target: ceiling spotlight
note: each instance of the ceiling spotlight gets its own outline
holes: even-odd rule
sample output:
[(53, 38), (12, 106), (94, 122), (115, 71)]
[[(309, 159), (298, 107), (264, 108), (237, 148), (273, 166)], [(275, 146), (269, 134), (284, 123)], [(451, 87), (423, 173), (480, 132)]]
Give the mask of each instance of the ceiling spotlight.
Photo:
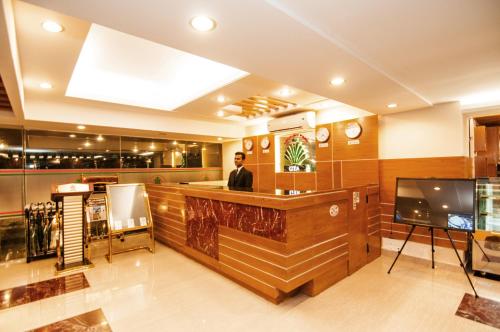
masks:
[(40, 88), (48, 90), (48, 89), (52, 89), (52, 87), (53, 87), (51, 83), (47, 82), (43, 82), (39, 84)]
[(279, 93), (281, 96), (286, 97), (290, 96), (292, 93), (292, 91), (288, 88), (284, 88), (280, 90)]
[(206, 32), (214, 30), (216, 26), (216, 21), (206, 16), (195, 16), (195, 17), (191, 19), (190, 24), (195, 30), (202, 32)]
[(220, 110), (218, 111), (216, 112), (218, 113), (216, 113), (218, 117), (223, 117), (224, 115), (224, 111)]
[(79, 147), (76, 149), (81, 150), (82, 150), (82, 147)]
[(177, 145), (178, 144), (177, 141), (173, 141), (172, 143), (173, 145)]
[(63, 26), (58, 23), (54, 21), (46, 20), (48, 21), (44, 21), (42, 24), (43, 29), (49, 32), (55, 32), (53, 33), (61, 32), (64, 30)]
[(339, 86), (345, 83), (345, 79), (342, 77), (337, 77), (330, 80), (330, 84), (334, 86)]
[(134, 147), (132, 151), (135, 153), (139, 152), (138, 151), (138, 148), (136, 147)]
[(155, 149), (155, 144), (153, 143), (151, 143), (150, 148), (150, 149), (154, 150), (152, 149)]
[(0, 149), (4, 149), (6, 146), (4, 143), (0, 143)]
[(104, 151), (106, 152), (110, 152), (110, 150), (108, 149), (106, 150)]
[(79, 125), (78, 124), (77, 129), (82, 130), (84, 130), (86, 127), (83, 125)]
[(441, 188), (437, 186), (436, 185), (433, 189), (436, 191), (442, 190), (441, 189)]
[(448, 209), (448, 205), (444, 204), (442, 206), (443, 209)]
[(70, 134), (69, 136), (70, 138), (74, 138), (77, 136), (74, 134)]
[(398, 105), (395, 103), (391, 103), (386, 106), (389, 108), (396, 108)]
[(220, 103), (224, 103), (226, 99), (225, 98), (223, 95), (219, 95), (217, 98), (217, 101)]
[(98, 141), (102, 141), (105, 139), (101, 136), (103, 135), (98, 135), (97, 140)]
[(92, 144), (90, 142), (86, 141), (84, 144), (85, 147), (88, 147)]
[(420, 212), (418, 210), (414, 210), (414, 213), (417, 214)]
[(218, 137), (217, 139), (218, 141), (222, 141), (224, 139), (222, 137)]

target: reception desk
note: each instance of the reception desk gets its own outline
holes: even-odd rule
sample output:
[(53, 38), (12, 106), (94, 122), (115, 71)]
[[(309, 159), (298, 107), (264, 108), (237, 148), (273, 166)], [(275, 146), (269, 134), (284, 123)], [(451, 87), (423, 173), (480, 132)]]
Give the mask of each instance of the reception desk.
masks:
[(224, 187), (192, 185), (165, 185), (147, 184), (147, 190), (150, 200), (156, 239), (219, 272), (272, 301), (278, 303), (291, 293), (298, 291), (314, 296), (363, 266), (380, 255), (380, 218), (378, 186), (367, 186), (315, 192), (306, 192), (277, 190), (270, 192), (235, 191)]

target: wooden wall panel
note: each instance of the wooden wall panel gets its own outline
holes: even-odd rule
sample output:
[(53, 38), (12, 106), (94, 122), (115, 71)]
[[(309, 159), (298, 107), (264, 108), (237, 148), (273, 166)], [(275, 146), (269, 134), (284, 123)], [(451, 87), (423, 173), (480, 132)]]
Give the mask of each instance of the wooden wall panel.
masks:
[(358, 160), (342, 161), (341, 167), (342, 171), (342, 186), (345, 187), (357, 186), (371, 184), (379, 184), (379, 168), (378, 159), (373, 160)]
[(331, 123), (327, 124), (319, 125), (316, 128), (316, 133), (320, 127), (321, 128), (325, 127), (329, 130), (330, 134), (330, 137), (327, 142), (321, 143), (316, 140), (316, 161), (331, 161), (333, 157), (332, 158), (333, 145), (333, 141), (332, 124)]
[(294, 186), (295, 190), (316, 190), (316, 172), (308, 172), (310, 173), (302, 172), (296, 172), (298, 173), (294, 173)]
[[(393, 222), (393, 216), (395, 193), (396, 177), (414, 177), (419, 178), (423, 177), (450, 178), (467, 178), (471, 172), (470, 168), (471, 164), (470, 160), (466, 157), (460, 156), (456, 157), (418, 158), (410, 159), (399, 159), (379, 160), (380, 186), (380, 192), (382, 212), (381, 217), (381, 230), (382, 236), (395, 239), (404, 239), (409, 232), (410, 226), (399, 224)], [(430, 235), (427, 228), (417, 227), (410, 240), (413, 241), (430, 245)], [(441, 231), (436, 231), (435, 245), (446, 247), (452, 247), (445, 233)], [(458, 247), (463, 249), (465, 245), (465, 239), (463, 234), (453, 232), (453, 238), (457, 240), (456, 243)]]
[(276, 186), (275, 181), (275, 165), (273, 164), (259, 164), (258, 167), (258, 178), (259, 190), (271, 190), (275, 189)]
[(498, 127), (486, 127), (486, 146), (487, 150), (486, 154), (487, 160), (487, 177), (497, 177), (497, 168), (499, 149), (499, 134)]
[[(273, 134), (270, 134), (266, 135), (258, 136), (258, 140), (257, 138), (258, 143), (256, 148), (258, 152), (258, 163), (261, 164), (265, 164), (272, 163), (274, 166), (275, 160), (275, 151), (274, 136)], [(262, 149), (260, 144), (262, 139), (266, 137), (270, 140), (270, 145), (268, 149)]]
[(247, 164), (245, 163), (244, 167), (248, 170), (252, 172), (253, 176), (253, 186), (254, 190), (258, 190), (259, 182), (259, 169), (257, 164)]
[[(333, 125), (333, 160), (343, 160), (366, 159), (378, 159), (378, 115), (366, 117), (335, 123)], [(359, 144), (348, 144), (349, 139), (345, 136), (345, 127), (351, 122), (358, 122), (362, 128), (362, 134), (355, 140), (359, 140)]]
[(278, 172), (280, 173), (276, 173), (276, 188), (278, 189), (289, 190), (294, 189), (294, 180), (293, 173), (287, 172)]
[[(246, 164), (258, 164), (258, 139), (255, 135), (251, 137), (245, 137), (242, 141), (242, 150), (246, 155)], [(253, 142), (253, 146), (252, 150), (246, 150), (244, 146), (244, 141), (246, 140), (252, 140)]]
[(475, 127), (474, 128), (474, 151), (477, 152), (486, 152), (487, 148), (486, 141), (486, 127), (484, 126), (477, 126)]
[(337, 189), (342, 188), (342, 162), (340, 161), (334, 161), (333, 164), (333, 181), (334, 189)]
[(333, 163), (330, 161), (319, 161), (316, 163), (317, 183), (317, 190), (326, 190), (333, 189)]

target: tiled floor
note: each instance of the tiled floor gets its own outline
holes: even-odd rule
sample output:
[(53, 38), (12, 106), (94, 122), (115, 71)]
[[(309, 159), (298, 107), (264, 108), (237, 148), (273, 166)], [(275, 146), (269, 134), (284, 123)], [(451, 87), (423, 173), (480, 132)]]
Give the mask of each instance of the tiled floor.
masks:
[[(156, 254), (140, 251), (115, 256), (111, 265), (103, 258), (92, 259), (96, 267), (84, 272), (91, 287), (0, 311), (0, 331), (23, 331), (43, 326), (101, 308), (113, 331), (343, 331), (498, 331), (492, 327), (454, 315), (465, 293), (471, 291), (463, 272), (457, 268), (440, 265), (434, 271), (430, 267), (430, 263), (401, 257), (390, 275), (386, 273), (395, 253), (383, 256), (314, 298), (300, 294), (279, 305), (270, 303), (235, 283), (170, 249), (158, 244)], [(54, 277), (53, 272), (53, 260), (0, 266), (0, 290)], [(473, 277), (473, 281), (480, 296), (500, 301), (500, 283)]]

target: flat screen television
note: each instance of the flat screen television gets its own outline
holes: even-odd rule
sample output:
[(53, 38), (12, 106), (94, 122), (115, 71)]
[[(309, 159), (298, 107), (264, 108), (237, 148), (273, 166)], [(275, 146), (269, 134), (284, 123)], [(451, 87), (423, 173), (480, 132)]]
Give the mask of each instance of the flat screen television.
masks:
[(441, 179), (429, 178), (425, 179), (419, 178), (397, 178), (394, 217), (394, 222), (412, 225), (445, 229), (470, 232), (474, 232), (475, 228), (475, 206), (476, 184), (474, 179)]

